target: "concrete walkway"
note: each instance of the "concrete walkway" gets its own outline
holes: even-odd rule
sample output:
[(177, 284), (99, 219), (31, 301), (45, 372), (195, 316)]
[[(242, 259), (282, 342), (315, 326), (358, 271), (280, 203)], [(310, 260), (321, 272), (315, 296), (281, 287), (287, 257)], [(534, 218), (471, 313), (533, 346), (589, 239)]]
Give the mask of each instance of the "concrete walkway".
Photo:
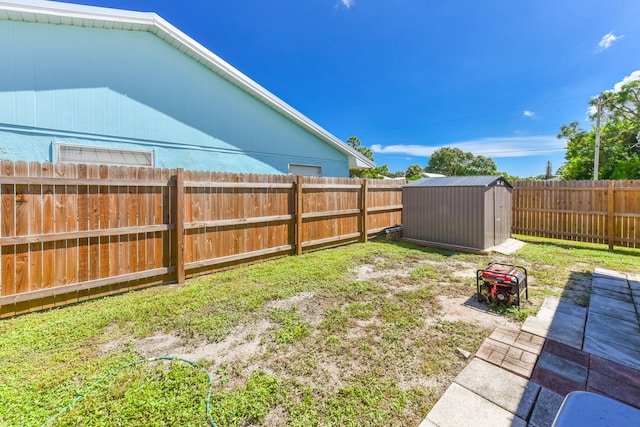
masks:
[(586, 390), (605, 395), (640, 409), (640, 276), (622, 274), (597, 268), (593, 275), (590, 303), (588, 308), (566, 303), (554, 298), (546, 299), (537, 315), (528, 317), (520, 330), (498, 327), (482, 345), (475, 356), (457, 377), (426, 417), (419, 427), (542, 427), (551, 426), (564, 397), (571, 391)]

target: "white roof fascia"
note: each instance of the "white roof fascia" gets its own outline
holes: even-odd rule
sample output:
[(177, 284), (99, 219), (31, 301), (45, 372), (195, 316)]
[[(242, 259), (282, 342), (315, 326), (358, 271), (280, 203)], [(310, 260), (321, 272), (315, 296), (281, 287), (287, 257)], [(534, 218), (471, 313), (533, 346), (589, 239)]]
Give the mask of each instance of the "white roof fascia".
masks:
[(366, 169), (376, 167), (374, 163), (356, 150), (349, 146), (245, 75), (209, 50), (153, 12), (141, 12), (38, 0), (24, 0), (19, 3), (0, 1), (0, 20), (9, 20), (125, 30), (150, 32), (176, 48), (284, 116), (347, 156), (350, 169)]

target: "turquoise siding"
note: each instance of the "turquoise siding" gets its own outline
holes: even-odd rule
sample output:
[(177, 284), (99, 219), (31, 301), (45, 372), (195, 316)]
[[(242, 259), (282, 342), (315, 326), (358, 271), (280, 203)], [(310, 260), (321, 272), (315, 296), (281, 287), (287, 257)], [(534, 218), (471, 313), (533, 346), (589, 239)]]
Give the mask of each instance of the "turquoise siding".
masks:
[(278, 113), (150, 33), (7, 21), (3, 20), (0, 25), (0, 159), (54, 162), (54, 142), (154, 150), (156, 167), (182, 167), (189, 169), (257, 173), (287, 173), (289, 163), (321, 165), (325, 176), (348, 177), (348, 160), (346, 156)]

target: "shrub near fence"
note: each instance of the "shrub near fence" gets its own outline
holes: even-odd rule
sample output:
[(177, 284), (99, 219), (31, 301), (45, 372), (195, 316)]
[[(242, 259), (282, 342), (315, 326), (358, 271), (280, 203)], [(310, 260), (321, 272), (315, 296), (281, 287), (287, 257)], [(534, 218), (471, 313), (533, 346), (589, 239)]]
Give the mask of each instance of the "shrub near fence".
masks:
[(608, 244), (610, 249), (616, 246), (636, 248), (640, 247), (640, 181), (563, 181), (515, 182), (512, 194), (512, 231), (519, 234), (596, 243)]
[(185, 278), (248, 262), (301, 253), (326, 246), (367, 239), (371, 235), (401, 222), (403, 182), (276, 175), (254, 175), (89, 165), (34, 163), (3, 161), (0, 165), (0, 316), (5, 317), (161, 283), (182, 282)]

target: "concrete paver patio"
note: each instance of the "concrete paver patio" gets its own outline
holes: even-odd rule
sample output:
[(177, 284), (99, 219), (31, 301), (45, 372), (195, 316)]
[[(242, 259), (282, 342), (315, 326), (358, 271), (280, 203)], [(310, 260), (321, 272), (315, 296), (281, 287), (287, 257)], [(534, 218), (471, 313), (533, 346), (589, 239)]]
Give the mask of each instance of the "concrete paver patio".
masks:
[(564, 397), (572, 391), (590, 391), (605, 395), (640, 409), (640, 326), (638, 312), (640, 308), (640, 276), (623, 274), (597, 268), (593, 275), (590, 303), (588, 308), (566, 303), (554, 298), (547, 299), (536, 316), (530, 316), (519, 330), (498, 327), (479, 349), (474, 358), (458, 376), (420, 425), (424, 427), (522, 426), (541, 427), (551, 426)]

